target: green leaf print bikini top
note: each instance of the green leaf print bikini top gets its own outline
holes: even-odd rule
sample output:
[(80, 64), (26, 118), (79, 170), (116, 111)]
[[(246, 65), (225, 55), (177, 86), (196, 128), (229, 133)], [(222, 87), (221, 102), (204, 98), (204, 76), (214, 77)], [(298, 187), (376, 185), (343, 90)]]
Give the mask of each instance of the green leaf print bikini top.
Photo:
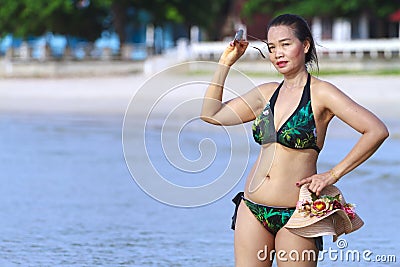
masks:
[(254, 140), (261, 145), (276, 142), (287, 147), (297, 149), (315, 149), (319, 154), (320, 148), (316, 145), (317, 137), (314, 117), (311, 105), (310, 88), (310, 84), (311, 76), (308, 74), (307, 82), (304, 88), (300, 102), (296, 109), (282, 126), (276, 131), (274, 124), (274, 108), (280, 89), (283, 85), (283, 81), (276, 90), (260, 115), (255, 119), (252, 127)]

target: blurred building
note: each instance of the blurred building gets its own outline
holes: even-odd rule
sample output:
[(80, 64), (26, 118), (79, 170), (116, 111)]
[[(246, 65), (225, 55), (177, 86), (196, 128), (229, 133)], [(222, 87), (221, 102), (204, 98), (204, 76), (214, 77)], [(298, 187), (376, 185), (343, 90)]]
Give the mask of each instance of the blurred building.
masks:
[[(400, 15), (400, 8), (385, 18), (381, 18), (370, 12), (365, 12), (351, 18), (318, 16), (306, 18), (312, 29), (314, 36), (317, 40), (331, 40), (340, 41), (345, 40), (366, 39), (396, 38), (400, 37), (399, 29)], [(267, 23), (272, 19), (271, 15), (254, 14), (251, 19), (245, 19), (241, 14), (244, 4), (249, 0), (232, 0), (224, 26), (223, 31), (223, 36), (230, 36), (237, 28), (245, 26), (249, 34), (261, 38), (265, 38)]]

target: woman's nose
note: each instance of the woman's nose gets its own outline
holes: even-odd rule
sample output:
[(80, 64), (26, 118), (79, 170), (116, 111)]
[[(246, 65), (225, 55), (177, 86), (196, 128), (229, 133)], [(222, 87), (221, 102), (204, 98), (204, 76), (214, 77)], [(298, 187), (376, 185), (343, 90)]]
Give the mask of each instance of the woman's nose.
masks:
[(281, 49), (277, 47), (275, 49), (275, 58), (279, 58), (283, 56), (283, 53)]

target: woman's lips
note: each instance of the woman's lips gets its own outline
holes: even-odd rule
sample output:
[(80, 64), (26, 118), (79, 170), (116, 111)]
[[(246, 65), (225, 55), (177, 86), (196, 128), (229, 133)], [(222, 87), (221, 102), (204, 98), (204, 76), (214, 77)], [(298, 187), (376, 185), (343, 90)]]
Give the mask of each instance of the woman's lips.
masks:
[(279, 61), (275, 64), (280, 68), (282, 68), (286, 66), (288, 62), (289, 61)]

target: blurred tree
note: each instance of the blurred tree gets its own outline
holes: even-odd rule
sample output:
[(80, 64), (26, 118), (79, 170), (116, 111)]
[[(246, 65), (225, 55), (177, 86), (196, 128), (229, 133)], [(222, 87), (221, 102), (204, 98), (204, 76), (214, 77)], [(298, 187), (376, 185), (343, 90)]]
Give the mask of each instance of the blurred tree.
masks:
[(186, 25), (188, 32), (191, 26), (196, 25), (202, 27), (208, 32), (210, 39), (218, 39), (222, 24), (228, 11), (229, 5), (232, 1), (228, 0), (193, 0), (189, 1), (185, 0), (102, 0), (103, 4), (110, 6), (112, 13), (114, 27), (120, 38), (123, 43), (125, 40), (125, 26), (127, 22), (127, 12), (128, 8), (132, 7), (138, 10), (145, 10), (151, 15), (149, 19), (151, 23), (157, 26), (160, 26), (167, 22), (181, 23), (180, 24)]
[(222, 30), (222, 26), (229, 10), (230, 4), (234, 1), (224, 0), (211, 0), (207, 1), (203, 0), (193, 0), (189, 1), (181, 0), (158, 0), (158, 2), (164, 2), (166, 10), (165, 18), (168, 20), (172, 20), (176, 22), (184, 23), (189, 31), (191, 26), (196, 25), (205, 29), (208, 33), (210, 39), (215, 40), (220, 38), (220, 31)]
[[(48, 31), (82, 37), (92, 40), (96, 39), (104, 28), (111, 27), (117, 32), (120, 38), (122, 44), (125, 40), (125, 26), (127, 22), (127, 11), (130, 7), (136, 10), (144, 10), (151, 14), (148, 21), (156, 25), (161, 25), (166, 22), (172, 22), (184, 24), (188, 29), (193, 25), (197, 25), (204, 28), (212, 39), (218, 38), (220, 29), (231, 1), (227, 0), (192, 0), (190, 1), (182, 0), (72, 0), (0, 0), (0, 33), (12, 33), (17, 36), (24, 37), (32, 35), (41, 35)], [(105, 25), (110, 20), (111, 25)]]
[(325, 16), (336, 17), (340, 16), (347, 17), (353, 17), (358, 15), (362, 12), (367, 12), (373, 16), (379, 17), (381, 18), (386, 17), (391, 13), (400, 7), (400, 0), (334, 0), (330, 1), (312, 0), (305, 0), (301, 1), (295, 0), (251, 0), (244, 3), (243, 13), (246, 17), (250, 17), (255, 13), (261, 13), (275, 15), (286, 13), (294, 13), (305, 17), (318, 16)]
[(388, 30), (387, 23), (389, 23), (389, 15), (400, 8), (400, 0), (334, 0), (330, 1), (312, 0), (304, 0), (300, 1), (296, 0), (250, 0), (245, 2), (243, 6), (242, 15), (250, 21), (255, 14), (262, 14), (271, 16), (275, 16), (279, 14), (292, 13), (300, 15), (306, 18), (310, 18), (316, 16), (328, 18), (343, 17), (357, 20), (362, 15), (366, 16), (369, 20), (371, 26), (370, 36), (374, 38), (380, 38), (388, 36)]
[(97, 38), (102, 30), (104, 17), (108, 14), (107, 6), (102, 1), (78, 0), (54, 0), (50, 1), (42, 0), (0, 0), (0, 33), (12, 33), (17, 36), (22, 37), (27, 37), (31, 35), (40, 35), (49, 31), (61, 34), (67, 34), (82, 37), (92, 41)]

